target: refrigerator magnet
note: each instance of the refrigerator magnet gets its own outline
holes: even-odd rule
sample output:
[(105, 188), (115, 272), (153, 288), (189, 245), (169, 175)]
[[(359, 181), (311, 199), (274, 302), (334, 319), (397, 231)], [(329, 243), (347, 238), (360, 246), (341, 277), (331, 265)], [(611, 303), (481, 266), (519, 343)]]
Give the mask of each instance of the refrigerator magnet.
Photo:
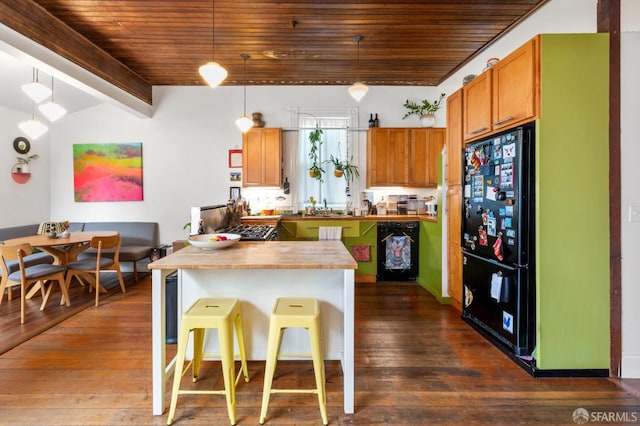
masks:
[(497, 235), (496, 228), (497, 222), (495, 218), (491, 217), (489, 217), (487, 223), (487, 234), (490, 236), (494, 237)]
[(488, 242), (487, 233), (488, 232), (483, 229), (479, 230), (479, 236), (478, 234), (479, 240), (479, 244), (482, 246), (488, 246)]
[(516, 153), (516, 147), (515, 143), (510, 143), (508, 144), (503, 146), (502, 153), (503, 159), (507, 159), (515, 157)]

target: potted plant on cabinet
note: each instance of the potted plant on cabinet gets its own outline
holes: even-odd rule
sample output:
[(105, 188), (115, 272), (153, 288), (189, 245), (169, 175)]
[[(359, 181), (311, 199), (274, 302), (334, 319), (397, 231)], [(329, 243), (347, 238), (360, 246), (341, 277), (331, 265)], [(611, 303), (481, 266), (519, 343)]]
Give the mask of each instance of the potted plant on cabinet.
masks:
[(309, 172), (310, 177), (318, 180), (323, 183), (323, 176), (324, 170), (321, 166), (321, 163), (319, 159), (319, 150), (322, 144), (322, 140), (321, 137), (323, 133), (322, 129), (317, 128), (309, 133), (309, 139), (311, 146), (309, 153), (309, 157), (312, 162)]
[(407, 99), (403, 105), (408, 110), (402, 118), (405, 119), (412, 115), (417, 115), (420, 119), (422, 127), (432, 127), (435, 123), (435, 112), (437, 112), (441, 106), (442, 101), (446, 95), (445, 93), (441, 93), (440, 98), (432, 102), (426, 99), (424, 99), (420, 102), (411, 101)]

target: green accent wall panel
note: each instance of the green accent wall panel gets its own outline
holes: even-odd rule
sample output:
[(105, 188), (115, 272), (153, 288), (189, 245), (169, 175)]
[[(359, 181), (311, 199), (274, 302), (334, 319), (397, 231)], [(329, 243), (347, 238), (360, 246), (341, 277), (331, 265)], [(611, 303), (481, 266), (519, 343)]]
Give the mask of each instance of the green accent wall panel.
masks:
[(443, 218), (442, 213), (442, 155), (438, 156), (438, 174), (437, 203), (438, 207), (437, 222), (425, 221), (420, 221), (419, 248), (419, 270), (417, 278), (417, 282), (433, 295), (440, 303), (451, 303), (442, 294), (442, 222)]
[(565, 369), (609, 369), (609, 207), (608, 152), (609, 102), (608, 83), (609, 79), (608, 34), (546, 34), (541, 36), (541, 118), (537, 121), (536, 142), (536, 258), (537, 345), (535, 355), (537, 368), (544, 370)]

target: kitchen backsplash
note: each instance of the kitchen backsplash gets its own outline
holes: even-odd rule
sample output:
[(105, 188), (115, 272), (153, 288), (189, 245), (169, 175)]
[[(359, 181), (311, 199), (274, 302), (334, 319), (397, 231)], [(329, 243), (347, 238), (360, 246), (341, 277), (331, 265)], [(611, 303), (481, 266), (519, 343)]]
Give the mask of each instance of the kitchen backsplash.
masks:
[[(283, 189), (243, 188), (242, 193), (242, 198), (248, 202), (251, 210), (251, 214), (259, 214), (263, 210), (273, 210), (278, 214), (294, 213), (304, 209), (306, 200), (296, 200), (295, 194), (284, 194)], [(366, 190), (367, 193), (373, 194), (373, 205), (383, 200), (389, 200), (389, 195), (414, 195), (420, 199), (431, 197), (439, 198), (439, 189), (411, 188), (377, 188)], [(360, 203), (361, 192), (352, 195), (352, 203)], [(341, 210), (345, 208), (344, 203), (335, 205), (330, 204), (327, 206), (336, 210)]]

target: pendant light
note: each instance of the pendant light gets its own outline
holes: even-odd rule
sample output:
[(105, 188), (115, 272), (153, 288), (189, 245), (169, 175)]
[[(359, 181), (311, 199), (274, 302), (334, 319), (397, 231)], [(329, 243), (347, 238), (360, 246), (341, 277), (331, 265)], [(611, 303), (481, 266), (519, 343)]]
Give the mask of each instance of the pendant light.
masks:
[[(368, 91), (368, 87), (364, 84), (358, 81), (356, 81), (348, 90), (349, 94), (358, 102), (365, 96)], [(359, 60), (359, 44), (363, 37), (364, 36), (358, 35), (353, 38), (353, 41), (357, 43), (357, 76), (356, 80), (359, 80), (359, 67), (360, 69)]]
[(52, 75), (51, 80), (51, 100), (46, 103), (39, 105), (38, 109), (39, 109), (42, 114), (46, 116), (49, 121), (54, 122), (64, 115), (66, 114), (66, 110), (60, 105), (54, 101), (53, 93), (54, 85), (54, 79)]
[(217, 87), (228, 75), (227, 71), (215, 61), (215, 4), (212, 0), (212, 60), (199, 68), (199, 73), (207, 83), (207, 84), (213, 88)]
[(52, 91), (38, 80), (38, 70), (34, 67), (32, 73), (33, 73), (32, 82), (23, 85), (22, 89), (34, 102), (39, 103), (51, 95)]
[(239, 118), (235, 122), (238, 128), (245, 134), (253, 125), (253, 121), (246, 115), (246, 61), (251, 57), (246, 54), (242, 54), (241, 56), (244, 61), (244, 83), (243, 81), (244, 100), (243, 115)]
[(32, 118), (26, 121), (19, 123), (18, 127), (29, 137), (34, 140), (38, 138), (48, 131), (48, 127), (40, 121), (35, 119), (35, 102), (33, 105)]

